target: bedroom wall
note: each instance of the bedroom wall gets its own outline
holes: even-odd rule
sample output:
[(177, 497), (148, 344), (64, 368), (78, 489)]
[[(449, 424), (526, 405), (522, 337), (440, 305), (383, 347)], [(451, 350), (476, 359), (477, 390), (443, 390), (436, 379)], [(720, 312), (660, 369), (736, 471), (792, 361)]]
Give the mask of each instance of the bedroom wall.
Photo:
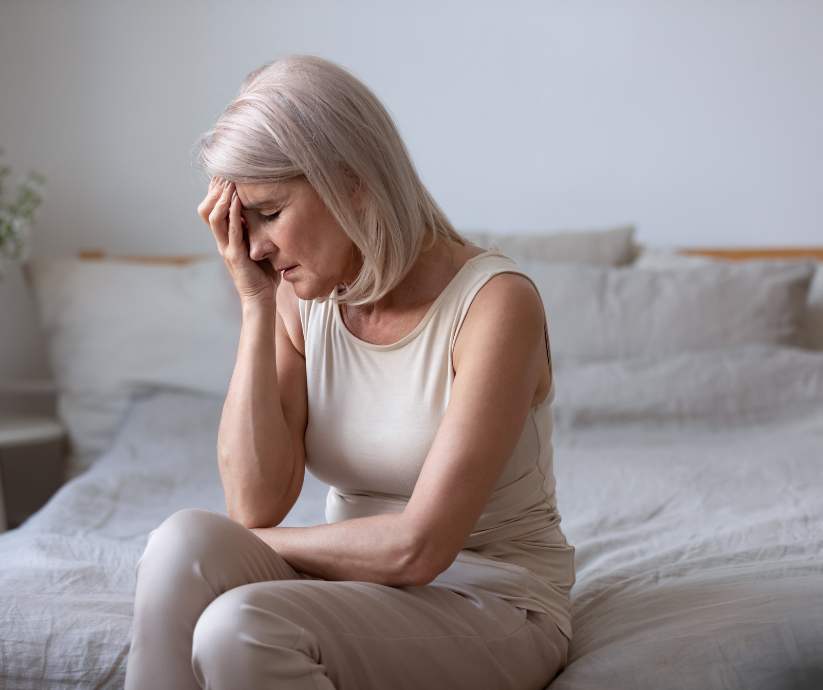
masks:
[[(544, 2), (539, 0), (496, 3), (280, 1), (111, 3), (106, 0), (3, 0), (0, 7), (0, 145), (18, 177), (31, 168), (48, 176), (47, 197), (34, 232), (33, 254), (46, 256), (97, 246), (113, 252), (158, 253), (214, 251), (213, 239), (194, 211), (205, 190), (205, 179), (191, 167), (193, 141), (214, 121), (250, 68), (292, 51), (320, 54), (349, 68), (378, 94), (394, 117), (424, 181), (458, 228), (518, 232), (602, 227), (629, 222), (636, 224), (639, 241), (652, 244), (820, 244), (823, 239), (823, 91), (818, 86), (823, 67), (823, 3), (813, 1), (701, 2)], [(0, 337), (0, 378), (44, 372), (33, 326), (17, 321), (15, 345)], [(0, 283), (0, 306), (8, 324), (8, 300), (20, 300), (19, 291)]]

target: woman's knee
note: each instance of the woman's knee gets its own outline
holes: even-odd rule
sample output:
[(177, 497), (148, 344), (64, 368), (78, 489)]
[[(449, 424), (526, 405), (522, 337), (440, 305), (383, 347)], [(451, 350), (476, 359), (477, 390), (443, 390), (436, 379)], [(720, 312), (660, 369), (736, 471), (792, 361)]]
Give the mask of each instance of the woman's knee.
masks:
[[(271, 678), (271, 673), (293, 671), (309, 663), (312, 655), (319, 657), (319, 650), (313, 635), (289, 617), (280, 614), (277, 603), (286, 592), (267, 593), (258, 586), (251, 584), (229, 590), (212, 601), (201, 614), (194, 628), (192, 640), (192, 667), (201, 684), (207, 677), (216, 681), (221, 678), (232, 678), (238, 687), (252, 686), (264, 677)], [(215, 682), (215, 687), (222, 687), (219, 682)]]
[(201, 564), (224, 557), (230, 544), (236, 541), (239, 533), (244, 532), (245, 528), (222, 514), (201, 509), (190, 508), (178, 510), (163, 521), (158, 527), (151, 531), (145, 549), (137, 564), (138, 571), (144, 568), (147, 561), (162, 563), (161, 568), (165, 574), (172, 575), (177, 568), (190, 572), (194, 561)]

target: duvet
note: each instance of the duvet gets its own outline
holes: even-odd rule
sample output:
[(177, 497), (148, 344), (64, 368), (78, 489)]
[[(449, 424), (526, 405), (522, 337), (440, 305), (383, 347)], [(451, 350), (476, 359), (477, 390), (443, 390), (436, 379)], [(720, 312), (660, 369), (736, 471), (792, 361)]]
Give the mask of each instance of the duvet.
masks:
[[(552, 690), (651, 689), (707, 690), (711, 688), (758, 690), (823, 687), (823, 353), (781, 346), (743, 346), (683, 355), (601, 362), (557, 370), (554, 439), (558, 506), (567, 540), (575, 546), (577, 578), (572, 594), (574, 635), (568, 665), (551, 685)], [(136, 565), (150, 531), (175, 510), (190, 507), (226, 512), (214, 451), (222, 399), (158, 387), (134, 398), (115, 442), (88, 471), (70, 480), (24, 526), (0, 536), (0, 689), (122, 688), (129, 643)], [(307, 473), (302, 495), (283, 525), (321, 524), (327, 487)]]

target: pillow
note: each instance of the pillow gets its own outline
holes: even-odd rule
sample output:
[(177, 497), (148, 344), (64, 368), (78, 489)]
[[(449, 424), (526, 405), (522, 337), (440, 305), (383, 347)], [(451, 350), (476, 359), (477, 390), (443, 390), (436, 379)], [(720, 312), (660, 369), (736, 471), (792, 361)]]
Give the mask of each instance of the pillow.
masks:
[[(816, 271), (809, 290), (804, 314), (800, 328), (801, 334), (798, 343), (809, 349), (823, 351), (823, 262), (817, 261), (816, 266)], [(713, 257), (680, 254), (673, 248), (652, 248), (643, 246), (633, 266), (638, 268), (651, 270), (674, 269), (717, 263), (725, 260)], [(738, 259), (734, 263), (741, 263)]]
[(553, 407), (555, 424), (557, 429), (620, 424), (637, 424), (650, 427), (662, 424), (689, 425), (697, 422), (722, 429), (731, 425), (779, 419), (799, 420), (806, 414), (818, 420), (823, 404), (823, 353), (777, 345), (748, 344), (739, 346), (662, 356), (657, 355), (589, 363), (557, 370), (557, 396)]
[(610, 266), (624, 265), (630, 263), (636, 254), (634, 239), (635, 228), (631, 226), (620, 226), (612, 229), (571, 232), (558, 232), (547, 234), (499, 234), (481, 231), (461, 232), (462, 236), (481, 247), (488, 249), (494, 247), (515, 260), (526, 259), (559, 262), (576, 262)]
[(543, 299), (547, 314), (553, 359), (559, 365), (649, 355), (672, 354), (751, 343), (797, 345), (809, 286), (815, 266), (813, 262), (746, 262), (742, 264), (713, 262), (677, 271), (639, 270), (633, 267), (612, 267), (522, 260), (518, 265), (534, 282)]
[(650, 270), (663, 270), (678, 269), (716, 264), (720, 261), (707, 256), (699, 255), (680, 254), (675, 249), (664, 249), (643, 247), (632, 265), (634, 268)]
[(68, 431), (71, 448), (68, 465), (70, 478), (87, 468), (111, 445), (135, 392), (161, 388), (179, 389), (224, 396), (233, 370), (241, 318), (239, 299), (221, 257), (180, 266), (139, 263), (119, 260), (92, 261), (73, 258), (41, 258), (30, 261), (30, 277), (57, 387), (57, 410)]
[(823, 262), (818, 262), (816, 272), (808, 296), (803, 327), (804, 337), (804, 344), (807, 348), (823, 352)]

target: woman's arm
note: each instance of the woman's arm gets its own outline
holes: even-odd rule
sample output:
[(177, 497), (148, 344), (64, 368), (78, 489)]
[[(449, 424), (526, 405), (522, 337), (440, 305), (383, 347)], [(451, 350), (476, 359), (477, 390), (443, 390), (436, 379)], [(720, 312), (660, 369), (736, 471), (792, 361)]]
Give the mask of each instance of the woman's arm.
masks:
[(422, 570), (414, 556), (419, 551), (405, 515), (401, 512), (354, 518), (333, 523), (307, 527), (276, 527), (252, 529), (254, 533), (271, 547), (298, 571), (327, 580), (354, 580), (394, 586), (412, 586), (426, 584), (427, 571)]
[(276, 361), (276, 308), (274, 299), (243, 302), (241, 327), (236, 362), (223, 408), (218, 433), (218, 464), (226, 500), (228, 516), (246, 527), (277, 524), (290, 510), (302, 485), (302, 476), (295, 476), (296, 463), (293, 445), (283, 410)]
[(242, 321), (235, 366), (220, 420), (217, 444), (218, 464), (230, 518), (248, 527), (277, 523), (288, 513), (302, 487), (303, 472), (296, 473), (297, 457), (282, 405), (277, 373), (276, 338), (281, 329), (277, 327), (277, 288), (281, 281), (271, 265), (251, 259), (243, 228), (245, 222), (234, 183), (216, 177), (211, 179), (206, 196), (197, 208), (198, 215), (210, 227), (219, 252), (236, 287), (242, 306)]

